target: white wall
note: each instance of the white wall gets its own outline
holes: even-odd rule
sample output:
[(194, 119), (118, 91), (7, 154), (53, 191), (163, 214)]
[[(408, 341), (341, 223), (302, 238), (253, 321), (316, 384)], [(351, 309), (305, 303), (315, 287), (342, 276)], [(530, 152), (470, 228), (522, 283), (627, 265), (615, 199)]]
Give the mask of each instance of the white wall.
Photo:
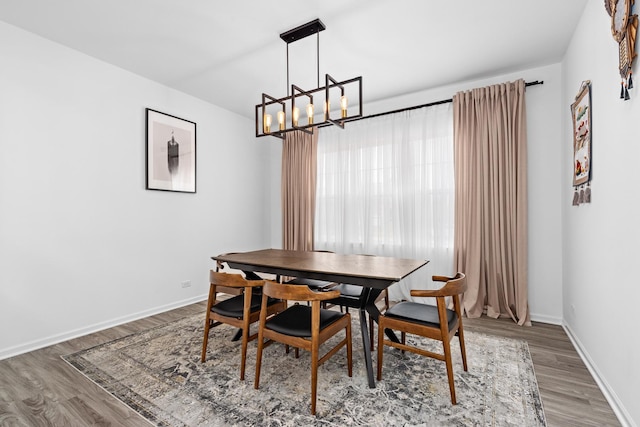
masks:
[[(619, 100), (618, 48), (610, 33), (610, 20), (601, 1), (589, 0), (563, 62), (563, 112), (567, 112), (583, 80), (592, 80), (592, 204), (571, 207), (573, 193), (571, 172), (573, 161), (571, 120), (568, 114), (563, 115), (562, 157), (563, 161), (562, 186), (564, 287), (563, 306), (565, 324), (611, 401), (620, 418), (629, 425), (640, 425), (639, 387), (640, 381), (640, 335), (637, 330), (638, 306), (640, 299), (639, 281), (634, 267), (640, 258), (638, 244), (640, 240), (637, 162), (640, 157), (640, 130), (638, 126), (640, 114), (640, 85), (630, 91), (631, 101)], [(633, 12), (638, 13), (637, 2)]]
[[(562, 254), (560, 198), (561, 190), (558, 184), (561, 173), (561, 131), (562, 115), (567, 111), (560, 109), (561, 83), (561, 68), (559, 64), (547, 66), (471, 82), (465, 82), (364, 105), (364, 116), (452, 98), (455, 92), (523, 78), (527, 81), (543, 80), (544, 84), (527, 88), (526, 97), (529, 170), (528, 175), (529, 201), (528, 211), (529, 219), (529, 303), (533, 320), (559, 324), (562, 320)], [(271, 143), (272, 178), (273, 192), (279, 196), (281, 143), (274, 138), (269, 138)], [(273, 222), (272, 247), (281, 247), (281, 223)], [(280, 218), (280, 206), (273, 205), (272, 218)]]
[[(256, 249), (269, 245), (269, 171), (261, 163), (268, 154), (268, 145), (256, 143), (250, 120), (0, 22), (0, 249), (0, 358), (204, 298), (208, 290), (208, 270), (214, 266), (210, 256), (226, 251)], [(147, 107), (197, 122), (197, 194), (189, 194), (145, 190), (145, 111)], [(182, 289), (181, 281), (191, 280), (192, 287)]]

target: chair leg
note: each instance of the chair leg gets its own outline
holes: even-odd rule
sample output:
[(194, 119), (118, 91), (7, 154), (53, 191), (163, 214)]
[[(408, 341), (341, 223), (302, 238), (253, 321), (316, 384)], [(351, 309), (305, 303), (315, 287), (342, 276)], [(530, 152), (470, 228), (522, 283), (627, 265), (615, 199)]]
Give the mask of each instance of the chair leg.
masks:
[(374, 325), (373, 317), (369, 316), (369, 326), (370, 344), (370, 348), (372, 352), (374, 349), (374, 331), (373, 333)]
[(208, 339), (211, 326), (211, 322), (210, 318), (211, 312), (211, 307), (215, 304), (216, 298), (216, 286), (211, 282), (207, 304), (206, 313), (203, 343), (201, 358), (201, 362), (204, 363), (206, 359), (206, 352), (208, 343)]
[(210, 328), (210, 321), (208, 316), (207, 315), (205, 322), (204, 334), (203, 341), (201, 358), (201, 362), (204, 363), (206, 360), (206, 352), (208, 343), (208, 339)]
[(242, 329), (242, 349), (241, 366), (240, 381), (244, 381), (245, 377), (245, 373), (246, 359), (248, 343), (249, 333), (249, 329), (250, 328), (246, 327)]
[(311, 360), (312, 363), (311, 370), (311, 414), (316, 416), (316, 409), (317, 387), (318, 363), (319, 350), (316, 342), (314, 346), (312, 343)]
[(458, 335), (462, 358), (464, 371), (468, 370), (465, 345), (463, 328), (461, 320), (459, 320), (459, 324)]
[(262, 330), (259, 330), (258, 335), (258, 344), (256, 360), (255, 375), (254, 385), (254, 389), (259, 389), (259, 384), (261, 368), (261, 363), (263, 348), (263, 335)]
[(378, 342), (377, 365), (377, 379), (379, 382), (382, 378), (383, 349), (384, 332), (383, 319), (381, 315), (378, 321)]
[(352, 377), (352, 342), (351, 325), (351, 321), (349, 316), (349, 320), (346, 327), (347, 349), (348, 374), (349, 377)]
[(456, 406), (456, 400), (454, 380), (450, 343), (447, 337), (445, 336), (443, 341), (443, 345), (446, 365), (448, 379), (452, 404)]

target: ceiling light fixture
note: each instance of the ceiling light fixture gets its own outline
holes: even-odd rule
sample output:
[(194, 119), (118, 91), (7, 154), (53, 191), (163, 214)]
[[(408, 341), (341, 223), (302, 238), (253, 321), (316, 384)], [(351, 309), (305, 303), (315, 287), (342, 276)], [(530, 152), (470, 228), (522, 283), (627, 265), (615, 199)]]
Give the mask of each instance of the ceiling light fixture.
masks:
[[(280, 38), (287, 43), (287, 96), (282, 98), (276, 98), (264, 93), (262, 95), (262, 102), (255, 107), (256, 119), (256, 137), (273, 136), (284, 138), (285, 133), (296, 130), (312, 134), (315, 127), (332, 124), (344, 128), (345, 122), (362, 117), (362, 76), (343, 81), (337, 81), (328, 74), (325, 75), (325, 85), (320, 88), (319, 57), (319, 33), (327, 27), (317, 19), (281, 34)], [(289, 85), (289, 44), (314, 34), (317, 36), (317, 88), (307, 91), (302, 89), (294, 84)], [(349, 96), (353, 101), (354, 95), (357, 99), (357, 104), (349, 106)], [(302, 120), (300, 115), (301, 107), (306, 114), (306, 121)], [(322, 113), (317, 109), (318, 101), (323, 103)], [(331, 105), (339, 106), (339, 110), (331, 111)], [(273, 122), (274, 113), (277, 120), (277, 128)], [(349, 116), (349, 110), (358, 112)]]

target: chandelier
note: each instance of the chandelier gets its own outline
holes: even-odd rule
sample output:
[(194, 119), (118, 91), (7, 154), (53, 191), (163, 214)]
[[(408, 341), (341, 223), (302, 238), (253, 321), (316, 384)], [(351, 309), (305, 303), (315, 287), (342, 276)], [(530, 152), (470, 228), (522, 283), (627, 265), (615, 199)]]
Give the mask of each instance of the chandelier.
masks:
[[(287, 43), (287, 96), (280, 98), (275, 98), (263, 92), (262, 97), (262, 102), (255, 107), (256, 129), (256, 137), (271, 136), (282, 138), (288, 132), (296, 130), (312, 134), (315, 128), (330, 125), (336, 125), (343, 129), (346, 121), (362, 117), (362, 76), (343, 81), (337, 81), (328, 74), (325, 74), (324, 86), (320, 87), (319, 59), (319, 33), (327, 28), (318, 18), (281, 34), (280, 38)], [(318, 87), (310, 90), (305, 90), (293, 84), (289, 85), (289, 44), (314, 34), (317, 36), (316, 48), (317, 52), (317, 75)], [(349, 104), (349, 97), (353, 103), (354, 96), (357, 100), (355, 107)], [(306, 113), (306, 119), (301, 116), (301, 109)], [(338, 106), (332, 110), (332, 106)]]

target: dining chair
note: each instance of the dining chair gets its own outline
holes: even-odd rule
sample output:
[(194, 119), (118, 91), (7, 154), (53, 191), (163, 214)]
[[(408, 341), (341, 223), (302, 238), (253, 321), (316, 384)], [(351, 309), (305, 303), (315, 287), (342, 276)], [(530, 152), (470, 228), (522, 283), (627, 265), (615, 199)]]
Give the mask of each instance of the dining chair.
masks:
[[(378, 346), (377, 379), (381, 381), (383, 360), (383, 346), (386, 345), (443, 361), (445, 361), (452, 404), (457, 404), (456, 400), (451, 353), (450, 342), (454, 336), (458, 334), (464, 371), (467, 371), (467, 363), (461, 312), (460, 297), (466, 290), (466, 276), (459, 272), (454, 277), (432, 276), (433, 281), (446, 283), (440, 289), (432, 290), (411, 290), (410, 295), (414, 297), (435, 297), (437, 306), (414, 302), (401, 302), (389, 308), (384, 314), (379, 317), (378, 328)], [(442, 342), (444, 354), (434, 352), (406, 344), (406, 333), (425, 337)], [(384, 328), (401, 331), (401, 341), (397, 343), (384, 338)], [(446, 308), (446, 297), (451, 297), (453, 301), (453, 310)]]
[[(263, 309), (266, 317), (285, 311), (287, 304), (286, 300), (266, 299), (264, 308), (261, 307), (261, 295), (253, 292), (257, 288), (263, 286), (265, 280), (248, 280), (239, 274), (232, 274), (210, 271), (210, 290), (207, 305), (203, 343), (202, 348), (201, 361), (205, 362), (210, 329), (225, 323), (240, 329), (242, 333), (240, 379), (244, 381), (247, 349), (248, 342), (257, 338), (257, 333), (250, 335), (250, 325), (258, 321)], [(237, 295), (227, 299), (221, 300), (216, 299), (220, 289), (238, 291)]]
[[(275, 341), (311, 352), (311, 414), (316, 415), (316, 404), (318, 367), (345, 346), (347, 351), (348, 375), (352, 377), (352, 363), (351, 318), (350, 314), (321, 308), (321, 302), (339, 296), (338, 291), (314, 292), (307, 286), (280, 284), (269, 281), (265, 281), (262, 298), (262, 309), (258, 332), (258, 345), (254, 388), (258, 390), (259, 386), (263, 349)], [(292, 301), (312, 302), (310, 306), (302, 304), (295, 304), (268, 319), (265, 309), (268, 305), (269, 298), (274, 298)], [(343, 329), (345, 330), (345, 337), (320, 357), (319, 347), (324, 343)]]

